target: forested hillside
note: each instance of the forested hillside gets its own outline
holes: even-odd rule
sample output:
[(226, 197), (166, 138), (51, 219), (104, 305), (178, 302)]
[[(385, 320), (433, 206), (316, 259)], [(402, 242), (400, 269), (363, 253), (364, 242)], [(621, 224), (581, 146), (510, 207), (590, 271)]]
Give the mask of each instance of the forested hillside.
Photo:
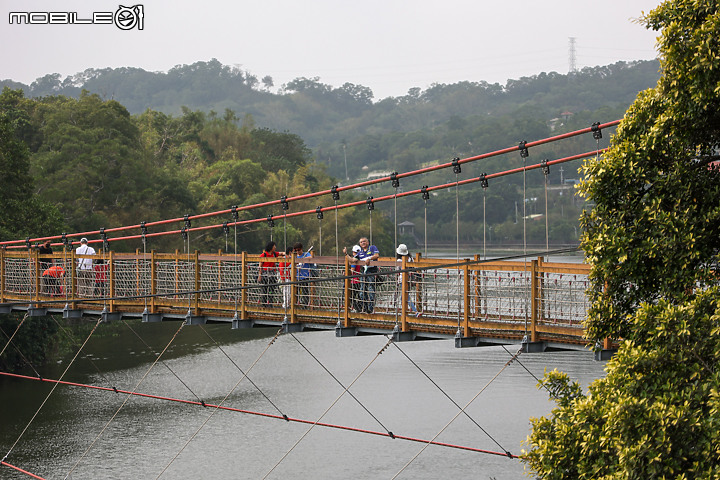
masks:
[[(45, 213), (42, 221), (13, 220), (14, 225), (0, 225), (2, 235), (35, 236), (60, 233), (54, 227), (75, 231), (199, 213), (259, 202), (365, 179), (371, 171), (402, 171), (474, 155), (563, 132), (620, 118), (639, 91), (654, 86), (659, 76), (657, 61), (623, 63), (587, 69), (571, 75), (548, 73), (510, 81), (505, 85), (469, 82), (410, 89), (405, 96), (376, 100), (369, 88), (349, 83), (335, 88), (316, 79), (298, 78), (276, 89), (270, 76), (259, 80), (256, 76), (214, 60), (176, 67), (166, 73), (131, 68), (91, 70), (63, 79), (57, 74), (48, 75), (27, 86), (6, 79), (0, 85), (23, 90), (5, 90), (0, 105), (5, 117), (23, 119), (2, 127), (12, 129), (16, 143), (1, 146), (5, 151), (24, 151), (25, 161), (15, 165), (34, 201), (45, 202), (28, 210)], [(528, 176), (528, 190), (523, 200), (519, 178), (497, 180), (484, 192), (479, 186), (462, 188), (458, 196), (461, 203), (460, 230), (462, 243), (477, 243), (483, 234), (481, 198), (487, 200), (486, 231), (494, 244), (518, 243), (523, 231), (517, 216), (525, 201), (529, 213), (543, 213), (544, 176), (538, 171)], [(579, 212), (584, 206), (571, 190), (557, 189), (550, 194), (551, 244), (577, 243)], [(431, 244), (455, 241), (455, 192), (447, 192), (428, 201), (428, 236)], [(597, 148), (593, 139), (583, 138), (531, 149), (529, 161), (557, 158)], [(520, 156), (504, 156), (464, 167), (460, 178), (521, 166)], [(398, 222), (411, 221), (422, 228), (425, 204), (416, 198), (399, 201)], [(343, 212), (348, 226), (340, 243), (349, 243), (367, 228), (367, 211)], [(457, 177), (447, 171), (403, 181), (401, 190), (452, 181)], [(317, 219), (293, 219), (289, 228), (294, 236), (317, 237)], [(258, 227), (242, 234), (241, 245), (256, 252), (270, 230)], [(556, 186), (577, 176), (577, 164), (551, 169), (549, 183)], [(391, 248), (392, 223), (376, 214), (375, 233), (388, 235), (375, 241)], [(226, 246), (220, 235), (205, 235), (196, 247), (206, 249)], [(544, 222), (530, 225), (527, 236), (531, 242), (544, 243)], [(392, 192), (387, 186), (356, 194), (356, 198)], [(252, 213), (254, 217), (282, 213), (269, 209)], [(312, 210), (322, 200), (292, 207)], [(386, 213), (391, 206), (377, 206)]]

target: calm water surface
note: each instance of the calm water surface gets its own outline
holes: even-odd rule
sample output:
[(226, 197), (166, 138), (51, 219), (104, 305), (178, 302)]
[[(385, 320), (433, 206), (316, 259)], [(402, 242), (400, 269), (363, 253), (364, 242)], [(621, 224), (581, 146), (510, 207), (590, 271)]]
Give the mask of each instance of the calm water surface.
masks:
[[(519, 454), (529, 431), (529, 417), (547, 415), (553, 406), (546, 393), (536, 388), (536, 381), (517, 361), (497, 375), (511, 356), (501, 347), (455, 349), (452, 339), (397, 344), (416, 366), (393, 345), (378, 355), (388, 341), (384, 336), (336, 338), (333, 332), (308, 332), (282, 336), (267, 347), (276, 329), (231, 330), (228, 325), (185, 326), (153, 369), (154, 351), (161, 351), (180, 327), (179, 323), (144, 324), (129, 322), (148, 347), (127, 327), (112, 336), (92, 337), (64, 380), (131, 390), (144, 378), (137, 392), (220, 404), (229, 393), (225, 406), (271, 414), (316, 421), (424, 439), (483, 449)], [(432, 445), (420, 453), (424, 444), (228, 411), (132, 396), (121, 409), (127, 395), (59, 385), (5, 461), (48, 479), (64, 479), (72, 469), (71, 479), (197, 479), (220, 478), (255, 479), (392, 479), (433, 479), (448, 478), (511, 479), (528, 478), (519, 460)], [(3, 457), (21, 434), (53, 385), (36, 381), (0, 378), (0, 453)], [(567, 372), (584, 386), (603, 375), (604, 363), (594, 361), (590, 352), (548, 352), (520, 355), (519, 361), (537, 377), (554, 368)], [(462, 407), (486, 387), (466, 411), (488, 434), (463, 415), (448, 425), (459, 411), (418, 367)], [(58, 379), (69, 359), (41, 374)], [(0, 479), (30, 478), (0, 466)], [(350, 391), (357, 399), (345, 394), (333, 405), (344, 390), (323, 366), (346, 386), (355, 381)], [(255, 363), (248, 375), (257, 388), (241, 375)], [(517, 347), (506, 347), (514, 354)]]

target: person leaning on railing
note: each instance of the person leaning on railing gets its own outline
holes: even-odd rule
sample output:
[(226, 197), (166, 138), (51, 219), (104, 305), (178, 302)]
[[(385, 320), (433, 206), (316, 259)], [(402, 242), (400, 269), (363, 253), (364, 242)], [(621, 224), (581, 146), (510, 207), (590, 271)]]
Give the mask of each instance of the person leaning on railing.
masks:
[[(378, 273), (379, 269), (375, 264), (371, 266), (371, 262), (377, 260), (380, 255), (378, 248), (374, 245), (370, 245), (369, 241), (366, 237), (362, 237), (359, 241), (360, 251), (356, 253), (352, 258), (347, 253), (347, 248), (343, 247), (343, 252), (351, 263), (363, 266), (363, 273)], [(366, 313), (373, 313), (375, 300), (375, 289), (376, 275), (369, 275), (362, 278), (361, 283), (360, 294), (362, 310)]]

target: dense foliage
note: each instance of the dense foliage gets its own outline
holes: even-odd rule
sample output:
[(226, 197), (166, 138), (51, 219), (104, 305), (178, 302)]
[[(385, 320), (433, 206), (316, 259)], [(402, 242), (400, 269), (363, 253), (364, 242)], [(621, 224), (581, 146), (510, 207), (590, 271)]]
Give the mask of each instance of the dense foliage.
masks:
[[(297, 78), (271, 94), (272, 81), (211, 60), (177, 67), (164, 74), (129, 68), (89, 70), (63, 80), (57, 74), (49, 75), (26, 87), (8, 80), (0, 83), (24, 88), (29, 98), (21, 98), (33, 131), (28, 137), (30, 171), (39, 198), (59, 207), (69, 232), (206, 212), (260, 201), (275, 200), (290, 190), (303, 192), (366, 179), (369, 173), (404, 171), (503, 148), (620, 117), (635, 94), (657, 80), (657, 61), (589, 68), (571, 76), (551, 72), (510, 81), (505, 85), (470, 82), (410, 89), (407, 95), (374, 102), (370, 89), (349, 83), (335, 89), (316, 78)], [(527, 174), (527, 200), (523, 200), (521, 176), (498, 178), (484, 191), (477, 183), (462, 187), (458, 193), (462, 216), (454, 219), (455, 189), (435, 194), (427, 204), (415, 196), (398, 202), (398, 222), (414, 222), (415, 234), (402, 239), (413, 248), (423, 240), (426, 228), (430, 244), (455, 244), (458, 229), (461, 243), (522, 244), (524, 205), (528, 215), (545, 214), (545, 176), (538, 169)], [(579, 161), (549, 171), (548, 217), (550, 244), (578, 244), (578, 217), (585, 204), (571, 192)], [(441, 184), (522, 166), (520, 155), (508, 155), (465, 166), (459, 178), (447, 171), (405, 179), (400, 190), (418, 189), (423, 185)], [(593, 150), (598, 145), (587, 136), (531, 149), (530, 163)], [(241, 233), (241, 247), (256, 251), (270, 232), (259, 224), (251, 231)], [(545, 246), (545, 222), (540, 219), (527, 224), (527, 244)], [(291, 222), (307, 242), (316, 243), (310, 232), (318, 229), (311, 217)], [(207, 233), (200, 240), (199, 249), (222, 248), (226, 243)], [(370, 230), (367, 212), (354, 212), (354, 231)], [(393, 194), (391, 187), (379, 186), (358, 194), (355, 198)], [(389, 201), (376, 207), (386, 218), (395, 215)], [(41, 226), (26, 235), (59, 233), (58, 229)], [(327, 198), (297, 206), (305, 210), (328, 204)], [(155, 243), (154, 248), (178, 247), (179, 239)], [(276, 209), (255, 210), (255, 218), (282, 213)], [(391, 250), (392, 232), (384, 232), (386, 241), (385, 250)], [(273, 190), (257, 187), (265, 181), (276, 184)], [(342, 236), (340, 244), (351, 244), (352, 238)], [(334, 238), (322, 238), (334, 247)]]
[(586, 396), (562, 374), (552, 373), (543, 380), (559, 398), (551, 419), (535, 419), (527, 462), (540, 478), (563, 479), (720, 478), (720, 378), (717, 367), (720, 357), (720, 293), (717, 269), (720, 246), (720, 173), (710, 165), (719, 159), (720, 131), (720, 6), (711, 0), (676, 0), (663, 3), (642, 21), (650, 28), (663, 31), (659, 41), (663, 74), (655, 88), (642, 92), (628, 111), (613, 140), (611, 149), (598, 161), (586, 164), (587, 179), (580, 188), (597, 205), (581, 219), (585, 230), (582, 245), (592, 266), (592, 305), (586, 327), (590, 341), (608, 337), (621, 340), (620, 350), (607, 367), (607, 378), (594, 382)]

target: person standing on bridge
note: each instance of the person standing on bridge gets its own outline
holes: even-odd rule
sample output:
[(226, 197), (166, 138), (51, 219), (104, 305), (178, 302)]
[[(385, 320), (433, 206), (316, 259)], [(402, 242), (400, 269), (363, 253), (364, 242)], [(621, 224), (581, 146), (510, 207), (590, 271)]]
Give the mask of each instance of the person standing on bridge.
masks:
[(82, 296), (91, 296), (94, 290), (94, 285), (93, 262), (92, 258), (83, 257), (87, 255), (95, 255), (95, 251), (93, 247), (89, 246), (87, 238), (82, 237), (80, 242), (81, 244), (75, 251), (76, 255), (81, 256), (77, 261), (77, 269), (79, 285), (79, 289), (78, 294)]
[[(370, 245), (369, 241), (366, 236), (359, 239), (360, 251), (356, 253), (353, 257), (347, 256), (347, 247), (343, 247), (343, 251), (351, 263), (363, 266), (363, 274), (378, 273), (379, 269), (376, 265), (371, 265), (371, 261), (376, 261), (380, 255), (378, 248), (374, 245)], [(373, 313), (375, 301), (375, 289), (376, 275), (363, 276), (360, 285), (360, 295), (362, 310), (366, 313)]]
[[(277, 279), (277, 272), (278, 266), (277, 262), (261, 262), (260, 265), (258, 279), (258, 283), (262, 285), (260, 297), (260, 305), (271, 306), (273, 302), (275, 294)], [(267, 244), (263, 252), (260, 256), (266, 258), (276, 258), (281, 255), (276, 250), (276, 244), (273, 240), (267, 243)]]
[(303, 262), (299, 262), (303, 259), (312, 257), (312, 245), (307, 252), (303, 252), (303, 244), (297, 241), (293, 246), (294, 252), (298, 261), (296, 278), (298, 282), (297, 288), (299, 305), (310, 305), (310, 290), (309, 279), (315, 267), (315, 264)]

